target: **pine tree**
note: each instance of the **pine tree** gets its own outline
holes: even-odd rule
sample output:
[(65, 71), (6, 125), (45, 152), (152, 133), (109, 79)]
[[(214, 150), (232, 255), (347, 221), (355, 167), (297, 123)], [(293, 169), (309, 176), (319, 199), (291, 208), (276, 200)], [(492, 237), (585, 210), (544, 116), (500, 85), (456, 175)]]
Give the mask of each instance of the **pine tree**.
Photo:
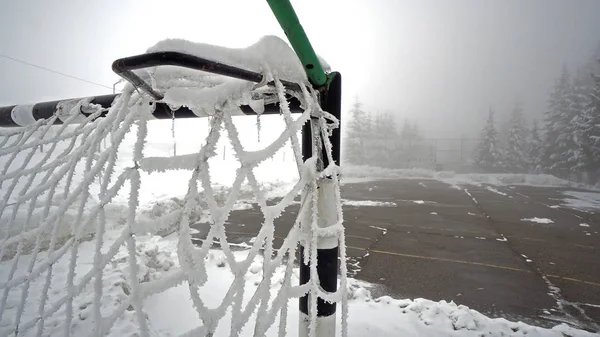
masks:
[(370, 150), (371, 155), (373, 155), (372, 164), (383, 167), (391, 167), (393, 162), (393, 157), (389, 154), (394, 152), (394, 147), (397, 136), (397, 132), (393, 115), (389, 112), (384, 112), (376, 115), (374, 119), (371, 139), (373, 140), (374, 145)]
[(573, 91), (569, 74), (564, 66), (562, 72), (556, 83), (549, 100), (549, 109), (545, 114), (545, 134), (542, 152), (542, 166), (546, 168), (548, 172), (565, 178), (570, 172), (569, 157), (573, 154), (569, 153), (574, 150), (576, 146), (573, 135), (573, 120), (576, 116), (573, 107)]
[(411, 140), (419, 140), (422, 138), (421, 136), (419, 127), (417, 122), (415, 120), (410, 128), (410, 134)]
[(505, 115), (499, 116), (504, 118), (499, 118), (497, 119), (498, 131), (498, 144), (501, 150), (506, 149), (508, 145), (507, 143), (511, 126), (511, 115), (509, 114), (507, 119)]
[(588, 127), (589, 120), (586, 115), (586, 110), (590, 101), (588, 80), (584, 79), (580, 74), (575, 80), (572, 89), (572, 99), (570, 107), (574, 116), (571, 122), (570, 129), (574, 143), (574, 148), (568, 150), (568, 156), (567, 161), (569, 170), (579, 174), (589, 169), (589, 166), (593, 158), (590, 157), (588, 140), (585, 135), (585, 131)]
[(345, 159), (350, 163), (357, 164), (366, 164), (368, 158), (366, 149), (368, 140), (372, 133), (371, 122), (370, 115), (362, 109), (362, 105), (357, 97), (350, 112), (351, 114), (351, 118), (347, 127), (346, 138), (344, 144)]
[(528, 131), (526, 128), (521, 104), (517, 103), (512, 112), (509, 121), (509, 128), (507, 132), (504, 151), (502, 153), (503, 159), (502, 161), (504, 169), (512, 173), (522, 173), (526, 171), (528, 165), (527, 146), (526, 139)]
[(493, 172), (498, 171), (500, 163), (500, 154), (498, 144), (498, 132), (496, 129), (494, 119), (494, 112), (490, 109), (486, 123), (483, 129), (482, 128), (480, 139), (475, 151), (474, 157), (475, 163), (478, 167), (488, 172)]
[(535, 172), (540, 172), (541, 152), (542, 142), (539, 129), (537, 120), (534, 119), (530, 133), (528, 149), (528, 153), (529, 165), (530, 171)]
[(591, 174), (591, 182), (595, 184), (598, 180), (598, 176), (600, 173), (600, 76), (592, 75), (594, 83), (591, 91), (589, 94), (589, 99), (584, 108), (582, 119), (582, 130), (581, 134), (583, 146), (583, 150), (586, 161), (585, 169)]
[(400, 134), (400, 137), (402, 141), (407, 142), (411, 140), (412, 140), (412, 136), (413, 132), (412, 127), (410, 124), (409, 120), (405, 118), (403, 124)]
[(421, 135), (419, 129), (418, 124), (415, 120), (412, 124), (408, 119), (404, 119), (403, 125), (400, 133), (400, 137), (402, 141), (416, 141), (421, 139)]

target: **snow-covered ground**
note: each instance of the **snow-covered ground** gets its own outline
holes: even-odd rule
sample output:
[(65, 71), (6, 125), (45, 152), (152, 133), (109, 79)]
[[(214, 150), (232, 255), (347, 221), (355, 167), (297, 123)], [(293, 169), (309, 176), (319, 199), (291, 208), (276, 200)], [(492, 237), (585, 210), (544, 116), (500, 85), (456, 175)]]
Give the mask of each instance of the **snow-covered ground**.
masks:
[[(394, 299), (388, 296), (373, 298), (368, 289), (373, 285), (354, 279), (349, 279), (348, 286), (349, 309), (348, 328), (349, 336), (433, 336), (530, 336), (583, 337), (596, 335), (561, 324), (551, 329), (545, 329), (503, 319), (491, 319), (467, 307), (451, 302), (442, 301), (436, 302), (425, 299)], [(151, 336), (177, 336), (190, 330), (201, 324), (191, 299), (188, 284), (185, 282), (152, 295), (144, 299), (143, 306)], [(176, 238), (172, 235), (165, 237), (140, 236), (136, 238), (138, 245), (137, 254), (140, 268), (137, 277), (142, 286), (163, 278), (176, 277), (179, 269)], [(128, 275), (127, 252), (122, 248), (114, 262), (104, 267), (104, 276), (101, 312), (111, 312), (127, 303), (131, 289)], [(215, 308), (220, 305), (234, 277), (223, 254), (217, 250), (212, 250), (205, 260), (208, 276), (207, 282), (198, 290), (207, 307)], [(71, 327), (73, 336), (86, 336), (94, 326), (93, 311), (94, 286), (88, 285), (75, 299)], [(107, 336), (135, 336), (138, 328), (134, 311), (127, 309), (117, 319)], [(49, 302), (53, 303), (64, 297), (64, 287), (66, 276), (59, 271), (67, 269), (68, 260), (65, 256), (54, 264), (55, 273), (49, 293)], [(21, 293), (15, 289), (9, 293), (6, 310), (0, 322), (0, 335), (5, 336), (19, 307)], [(94, 248), (93, 242), (85, 242), (81, 244), (75, 279), (80, 280), (92, 267)], [(245, 294), (253, 294), (262, 278), (262, 256), (257, 256), (244, 279)], [(64, 307), (45, 320), (45, 336), (59, 336), (65, 331)], [(288, 303), (287, 333), (294, 336), (298, 328), (298, 312), (297, 299), (291, 298)], [(38, 298), (25, 304), (23, 321), (28, 321), (36, 317), (39, 302)], [(228, 336), (231, 316), (228, 312), (220, 322), (215, 336)], [(271, 286), (271, 293), (278, 293), (285, 268), (279, 268), (275, 273)], [(37, 294), (43, 290), (44, 278), (31, 282), (30, 293)], [(255, 317), (242, 329), (241, 336), (253, 336)], [(106, 233), (106, 244), (110, 245), (119, 235), (119, 231), (113, 230)], [(24, 256), (16, 272), (16, 277), (26, 271), (28, 256)], [(0, 262), (0, 275), (4, 280), (9, 270), (9, 262)], [(266, 336), (277, 336), (277, 328), (272, 326)], [(241, 260), (245, 258), (247, 251), (239, 251), (234, 254)], [(297, 283), (298, 272), (295, 268), (292, 276)], [(35, 334), (31, 331), (26, 336)]]

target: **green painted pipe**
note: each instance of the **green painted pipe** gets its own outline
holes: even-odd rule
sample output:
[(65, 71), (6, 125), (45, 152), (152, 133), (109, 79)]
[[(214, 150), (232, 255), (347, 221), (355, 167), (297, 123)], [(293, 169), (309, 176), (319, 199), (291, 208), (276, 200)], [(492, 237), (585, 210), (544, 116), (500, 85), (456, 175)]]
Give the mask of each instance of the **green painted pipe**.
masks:
[(326, 84), (327, 77), (309, 40), (289, 0), (267, 0), (271, 9), (285, 33), (294, 50), (299, 58), (304, 68), (308, 78), (312, 85), (316, 87), (320, 87)]

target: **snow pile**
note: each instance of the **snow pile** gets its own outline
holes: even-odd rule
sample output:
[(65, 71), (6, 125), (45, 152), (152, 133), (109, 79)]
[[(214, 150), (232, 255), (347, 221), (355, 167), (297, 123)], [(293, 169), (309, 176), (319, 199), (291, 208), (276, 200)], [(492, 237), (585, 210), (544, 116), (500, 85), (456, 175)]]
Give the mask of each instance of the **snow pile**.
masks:
[(525, 218), (521, 219), (521, 221), (538, 223), (545, 224), (549, 224), (554, 223), (554, 221), (550, 219), (546, 218), (542, 218), (535, 217), (531, 218)]
[[(226, 105), (234, 102), (251, 106), (257, 113), (262, 114), (264, 99), (270, 99), (276, 94), (273, 89), (265, 86), (258, 88), (256, 84), (248, 81), (183, 68), (162, 66), (157, 68), (147, 69), (138, 72), (138, 76), (145, 77), (146, 82), (156, 83), (155, 87), (165, 95), (163, 101), (174, 107), (186, 106), (199, 116), (213, 116), (215, 108), (220, 109)], [(272, 80), (271, 74), (283, 80), (301, 84), (308, 82), (303, 66), (294, 52), (285, 41), (275, 36), (265, 36), (256, 43), (246, 48), (229, 48), (177, 39), (164, 40), (149, 48), (147, 52), (172, 51), (181, 52), (204, 58), (265, 75), (265, 83)], [(326, 62), (321, 59), (321, 64), (328, 69)], [(268, 94), (268, 98), (259, 94)]]
[[(111, 262), (103, 268), (102, 293), (97, 294), (94, 289), (96, 285), (91, 282), (81, 289), (81, 293), (73, 298), (72, 311), (71, 336), (89, 336), (96, 326), (93, 317), (94, 310), (99, 310), (106, 317), (116, 312), (121, 314), (114, 317), (116, 322), (109, 334), (113, 336), (131, 336), (139, 330), (131, 303), (132, 283), (130, 279), (128, 253), (124, 246), (121, 246)], [(68, 301), (68, 296), (65, 291), (70, 261), (68, 255), (64, 255), (53, 264), (53, 276), (48, 285), (44, 273), (29, 284), (30, 295), (26, 302), (21, 302), (21, 288), (13, 288), (8, 292), (7, 305), (0, 321), (0, 336), (8, 336), (12, 330), (15, 316), (22, 310), (21, 322), (33, 322), (34, 329), (26, 331), (32, 324), (23, 324), (19, 327), (21, 331), (25, 332), (24, 336), (34, 336), (39, 304), (44, 300), (52, 304)], [(143, 285), (163, 278), (173, 272), (177, 259), (176, 248), (172, 242), (158, 237), (147, 237), (138, 239), (135, 254), (138, 262), (137, 281)], [(78, 284), (93, 273), (95, 243), (88, 240), (80, 245), (75, 270), (75, 283)], [(63, 336), (65, 329), (66, 305), (61, 305), (56, 311), (41, 322), (45, 336)], [(12, 283), (19, 280), (27, 275), (28, 263), (32, 256), (28, 255), (20, 258)], [(106, 243), (110, 245), (120, 238), (121, 230), (106, 231), (104, 238)], [(0, 262), (0, 279), (4, 281), (11, 269), (12, 260)], [(40, 262), (49, 257), (44, 251), (35, 258)], [(101, 296), (101, 303), (98, 308), (93, 304), (95, 295)], [(47, 299), (40, 295), (44, 293), (45, 288), (49, 285)]]
[[(453, 302), (441, 301), (437, 302), (420, 298), (412, 300), (408, 299), (394, 299), (388, 296), (372, 299), (368, 291), (361, 285), (351, 285), (351, 293), (349, 329), (352, 336), (404, 336), (408, 337), (427, 336), (435, 337), (458, 336), (462, 337), (497, 336), (516, 336), (559, 337), (570, 336), (574, 337), (593, 336), (597, 335), (584, 331), (571, 328), (564, 324), (547, 329), (531, 326), (521, 322), (511, 322), (502, 318), (491, 319), (474, 310), (462, 305), (458, 305)], [(373, 317), (377, 318), (375, 323)]]
[[(149, 53), (163, 51), (175, 51), (193, 55), (255, 72), (262, 73), (266, 65), (281, 78), (293, 82), (305, 82), (307, 79), (304, 69), (296, 54), (285, 41), (276, 36), (264, 36), (259, 41), (252, 45), (244, 48), (230, 48), (202, 43), (197, 43), (180, 39), (169, 39), (161, 41), (146, 51)], [(319, 60), (326, 71), (331, 70), (325, 59), (319, 58)]]

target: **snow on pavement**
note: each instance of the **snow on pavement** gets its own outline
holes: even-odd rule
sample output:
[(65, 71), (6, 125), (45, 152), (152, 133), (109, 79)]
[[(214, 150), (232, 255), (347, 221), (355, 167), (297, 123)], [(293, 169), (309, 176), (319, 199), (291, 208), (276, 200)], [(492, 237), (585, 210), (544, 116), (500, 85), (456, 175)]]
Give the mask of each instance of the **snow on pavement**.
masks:
[(570, 191), (564, 191), (563, 194), (565, 194), (567, 197), (563, 199), (563, 205), (571, 208), (585, 210), (600, 210), (600, 193), (596, 192)]
[(372, 200), (342, 200), (342, 205), (347, 206), (361, 207), (366, 206), (377, 206), (392, 207), (397, 205), (393, 202), (374, 201)]
[(490, 186), (486, 186), (486, 190), (490, 191), (497, 194), (504, 196), (507, 196), (507, 194), (496, 189)]
[(549, 224), (554, 223), (554, 221), (550, 219), (546, 218), (542, 218), (535, 217), (531, 218), (524, 218), (520, 220), (522, 221), (531, 222), (543, 224)]

